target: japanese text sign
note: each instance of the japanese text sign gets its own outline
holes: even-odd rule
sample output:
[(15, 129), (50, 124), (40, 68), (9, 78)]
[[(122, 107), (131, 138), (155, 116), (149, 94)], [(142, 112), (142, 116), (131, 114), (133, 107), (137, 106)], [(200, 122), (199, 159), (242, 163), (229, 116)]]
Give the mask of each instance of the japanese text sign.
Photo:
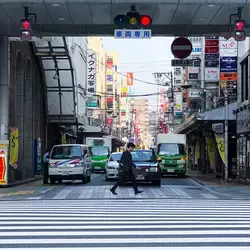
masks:
[(87, 52), (87, 95), (95, 95), (96, 89), (96, 53), (92, 49), (88, 49)]
[(151, 37), (151, 30), (145, 29), (134, 29), (130, 30), (122, 29), (115, 29), (114, 32), (114, 37), (116, 38), (120, 38), (137, 39), (150, 39)]

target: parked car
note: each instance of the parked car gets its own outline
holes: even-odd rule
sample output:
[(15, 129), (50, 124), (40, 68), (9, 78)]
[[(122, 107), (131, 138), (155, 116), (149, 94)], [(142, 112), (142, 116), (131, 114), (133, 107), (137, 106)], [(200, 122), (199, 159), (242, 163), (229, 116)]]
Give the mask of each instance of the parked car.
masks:
[(106, 181), (109, 181), (111, 179), (117, 179), (118, 177), (119, 164), (118, 162), (121, 158), (122, 152), (116, 152), (111, 154), (106, 164)]
[(73, 144), (63, 144), (61, 145), (55, 145), (52, 149), (50, 156), (49, 163), (49, 173), (50, 183), (54, 185), (57, 180), (60, 184), (64, 180), (82, 180), (83, 184), (91, 181), (91, 159), (90, 154), (86, 146), (87, 145)]

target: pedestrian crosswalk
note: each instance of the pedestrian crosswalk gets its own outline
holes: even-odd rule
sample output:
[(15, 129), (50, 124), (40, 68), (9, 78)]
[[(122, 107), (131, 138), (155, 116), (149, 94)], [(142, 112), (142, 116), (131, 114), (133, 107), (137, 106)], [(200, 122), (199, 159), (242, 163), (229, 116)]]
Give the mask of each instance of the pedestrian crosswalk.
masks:
[(118, 199), (116, 200), (37, 200), (15, 201), (0, 201), (0, 249), (11, 250), (17, 249), (56, 250), (81, 250), (145, 250), (208, 250), (212, 249), (221, 250), (250, 250), (250, 201), (216, 200), (182, 200), (154, 199), (150, 200)]

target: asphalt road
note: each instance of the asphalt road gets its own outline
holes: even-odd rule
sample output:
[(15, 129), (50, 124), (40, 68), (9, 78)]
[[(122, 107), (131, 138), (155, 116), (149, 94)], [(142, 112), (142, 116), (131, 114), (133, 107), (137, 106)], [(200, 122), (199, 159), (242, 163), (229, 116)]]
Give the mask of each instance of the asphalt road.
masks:
[(54, 200), (0, 201), (0, 249), (10, 250), (21, 249), (54, 250), (134, 250), (211, 250), (250, 250), (250, 228), (249, 201), (194, 200), (167, 199), (157, 200), (140, 200), (136, 199), (120, 200), (112, 200), (76, 200)]

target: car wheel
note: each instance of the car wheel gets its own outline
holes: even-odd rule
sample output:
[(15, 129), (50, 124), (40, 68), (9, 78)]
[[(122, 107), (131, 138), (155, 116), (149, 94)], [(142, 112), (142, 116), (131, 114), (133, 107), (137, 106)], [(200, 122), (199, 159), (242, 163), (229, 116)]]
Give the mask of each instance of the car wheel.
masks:
[(50, 178), (50, 184), (53, 185), (55, 184), (55, 179), (54, 178)]
[(62, 179), (59, 179), (58, 182), (60, 184), (62, 184)]
[(155, 180), (157, 181), (152, 181), (152, 184), (155, 186), (161, 186), (161, 180)]

